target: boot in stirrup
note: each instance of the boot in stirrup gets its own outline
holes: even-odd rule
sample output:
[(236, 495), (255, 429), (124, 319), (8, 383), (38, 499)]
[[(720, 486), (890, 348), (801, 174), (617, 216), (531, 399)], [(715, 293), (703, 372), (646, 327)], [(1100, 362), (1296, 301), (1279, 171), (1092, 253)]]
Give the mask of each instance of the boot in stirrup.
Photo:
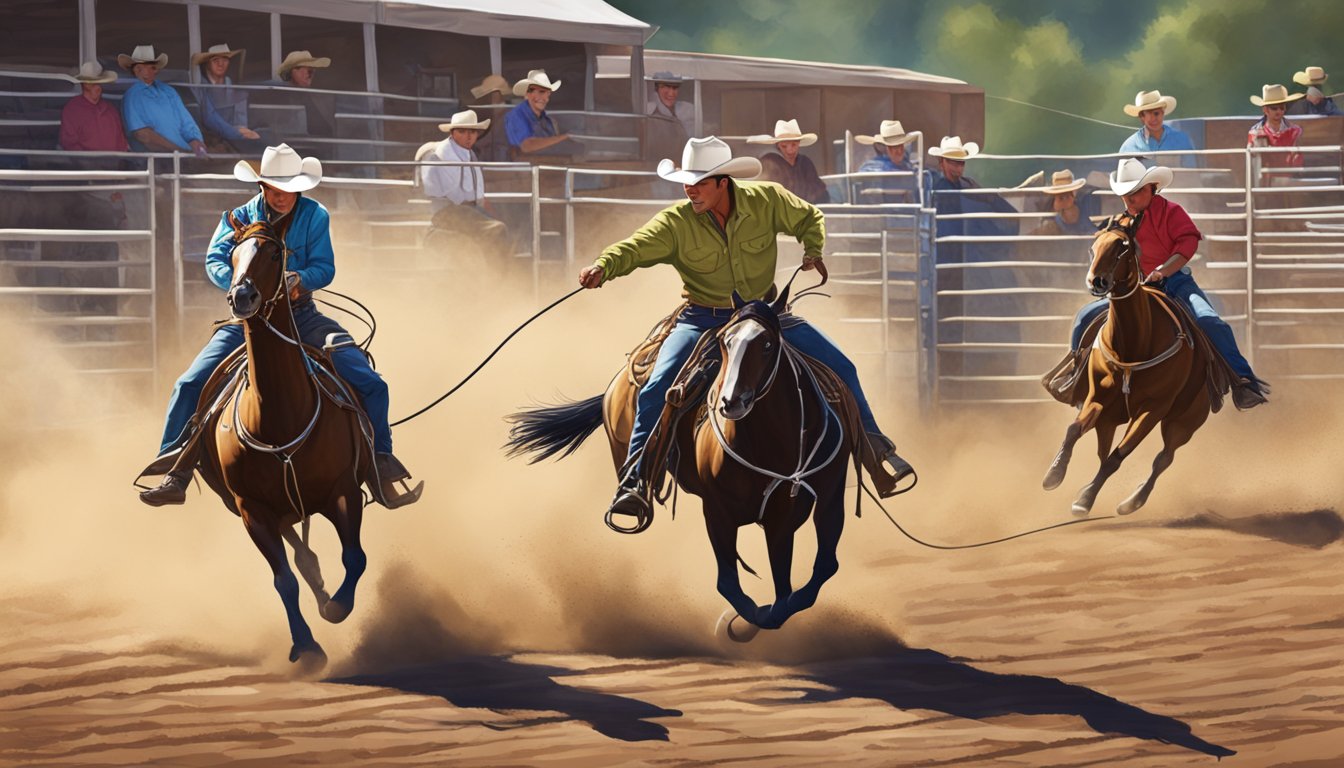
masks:
[(871, 473), (875, 489), (881, 498), (887, 498), (896, 495), (899, 482), (908, 476), (916, 474), (914, 468), (905, 460), (897, 454), (895, 444), (883, 434), (869, 431), (867, 438), (878, 468), (885, 471), (881, 473)]
[(186, 489), (190, 482), (192, 474), (190, 470), (179, 470), (165, 475), (160, 485), (152, 489), (143, 491), (138, 495), (141, 501), (149, 506), (179, 505), (185, 503)]
[[(653, 519), (653, 510), (648, 498), (648, 488), (641, 478), (640, 465), (640, 456), (635, 456), (623, 469), (623, 479), (619, 485), (615, 496), (605, 516), (606, 525), (614, 531), (629, 534), (640, 533), (649, 527)], [(633, 525), (627, 526), (619, 524), (616, 519), (617, 515), (634, 518)]]
[[(367, 482), (376, 502), (388, 509), (394, 509), (411, 504), (419, 500), (423, 491), (424, 482), (421, 481), (411, 488), (405, 481), (411, 478), (410, 473), (392, 453), (376, 453), (374, 464), (376, 477)], [(401, 483), (400, 489), (396, 483)]]

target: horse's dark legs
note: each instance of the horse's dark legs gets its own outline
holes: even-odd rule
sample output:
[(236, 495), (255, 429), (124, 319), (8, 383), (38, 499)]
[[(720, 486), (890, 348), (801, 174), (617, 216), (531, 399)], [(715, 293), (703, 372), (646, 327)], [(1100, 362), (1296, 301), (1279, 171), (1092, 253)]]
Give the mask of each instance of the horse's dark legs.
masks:
[(329, 516), (336, 528), (342, 547), (342, 560), (345, 570), (343, 582), (333, 597), (320, 611), (323, 618), (333, 623), (340, 623), (350, 614), (354, 605), (356, 586), (366, 567), (367, 558), (360, 543), (360, 532), (362, 521), (362, 498), (357, 487), (335, 500), (335, 514)]
[(272, 568), (275, 588), (281, 599), (286, 612), (292, 639), (292, 646), (289, 658), (291, 662), (302, 660), (303, 666), (311, 670), (321, 668), (326, 663), (326, 655), (314, 638), (309, 627), (303, 618), (299, 606), (299, 587), (297, 579), (289, 566), (283, 541), (277, 527), (269, 523), (270, 515), (257, 515), (243, 505), (243, 518), (247, 530), (254, 543)]
[(1153, 411), (1143, 411), (1131, 422), (1119, 445), (1101, 463), (1097, 473), (1092, 482), (1083, 487), (1072, 506), (1073, 515), (1083, 518), (1089, 514), (1097, 495), (1107, 479), (1118, 470), (1123, 461), (1151, 431), (1157, 425), (1159, 418)]
[[(775, 629), (782, 625), (791, 613), (788, 602), (792, 591), (791, 571), (794, 547), (794, 538), (802, 518), (791, 513), (781, 519), (770, 521), (765, 528), (767, 548), (772, 578), (775, 589), (775, 602), (769, 606), (762, 606), (755, 623), (763, 629)], [(794, 513), (799, 502), (811, 505), (810, 495), (801, 492), (798, 498), (793, 500)]]
[(1072, 424), (1067, 428), (1065, 438), (1042, 483), (1044, 490), (1052, 490), (1058, 487), (1064, 479), (1075, 444), (1087, 430), (1094, 426), (1102, 411), (1101, 404), (1089, 400), (1080, 410)]
[(718, 509), (712, 502), (706, 500), (704, 504), (704, 513), (707, 530), (715, 556), (717, 565), (717, 590), (743, 619), (756, 624), (760, 610), (754, 601), (742, 590), (737, 565), (737, 528), (728, 518), (727, 514)]
[(814, 525), (817, 536), (817, 551), (812, 575), (808, 582), (789, 597), (788, 604), (790, 616), (810, 607), (815, 603), (823, 584), (838, 572), (837, 550), (844, 523), (844, 485), (845, 473), (842, 473), (830, 490), (824, 493), (817, 503), (813, 513)]
[(303, 541), (293, 527), (282, 527), (280, 532), (285, 541), (289, 543), (294, 553), (294, 565), (309, 586), (313, 593), (320, 611), (330, 599), (330, 595), (326, 592), (317, 555)]

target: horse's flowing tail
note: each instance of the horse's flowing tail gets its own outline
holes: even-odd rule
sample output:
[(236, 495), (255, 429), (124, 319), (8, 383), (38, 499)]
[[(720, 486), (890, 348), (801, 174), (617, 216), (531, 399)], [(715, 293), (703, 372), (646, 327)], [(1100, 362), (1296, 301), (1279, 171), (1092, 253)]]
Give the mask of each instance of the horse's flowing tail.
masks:
[(505, 419), (513, 424), (506, 443), (507, 453), (510, 458), (526, 454), (534, 454), (528, 463), (535, 463), (559, 454), (560, 459), (574, 452), (603, 422), (603, 394), (580, 401), (531, 409), (512, 414)]

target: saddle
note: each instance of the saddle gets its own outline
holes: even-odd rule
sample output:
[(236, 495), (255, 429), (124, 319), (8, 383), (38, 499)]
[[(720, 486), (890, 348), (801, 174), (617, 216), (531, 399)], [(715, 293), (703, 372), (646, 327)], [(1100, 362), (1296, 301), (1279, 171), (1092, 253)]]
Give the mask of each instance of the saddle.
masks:
[[(1198, 324), (1190, 310), (1181, 302), (1154, 288), (1144, 285), (1143, 290), (1163, 303), (1177, 320), (1182, 330), (1206, 359), (1206, 386), (1212, 412), (1217, 413), (1223, 405), (1224, 398), (1238, 381), (1238, 377)], [(1059, 363), (1043, 376), (1041, 382), (1048, 393), (1058, 402), (1080, 408), (1088, 396), (1088, 380), (1086, 376), (1091, 350), (1109, 313), (1109, 306), (1095, 318), (1084, 331), (1077, 350), (1070, 350)]]

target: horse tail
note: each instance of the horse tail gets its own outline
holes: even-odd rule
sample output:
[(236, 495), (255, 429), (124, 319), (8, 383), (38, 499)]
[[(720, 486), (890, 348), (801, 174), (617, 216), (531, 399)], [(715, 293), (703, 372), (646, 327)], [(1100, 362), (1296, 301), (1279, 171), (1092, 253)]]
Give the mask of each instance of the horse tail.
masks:
[(528, 463), (535, 463), (559, 454), (562, 459), (574, 452), (603, 422), (603, 395), (600, 394), (581, 401), (541, 407), (510, 414), (506, 418), (512, 425), (506, 445), (509, 458), (527, 454), (534, 454)]

